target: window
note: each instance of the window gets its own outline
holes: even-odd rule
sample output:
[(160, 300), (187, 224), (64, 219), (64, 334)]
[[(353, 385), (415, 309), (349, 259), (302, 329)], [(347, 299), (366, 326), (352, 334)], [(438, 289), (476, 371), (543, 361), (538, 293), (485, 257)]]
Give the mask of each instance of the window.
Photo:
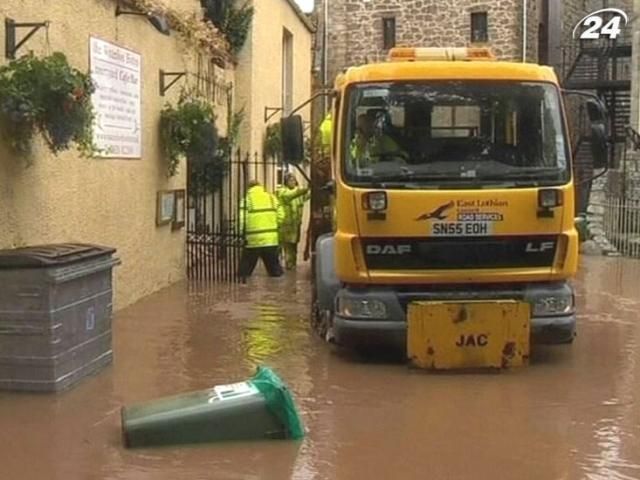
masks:
[(283, 34), (282, 57), (282, 101), (283, 113), (285, 116), (290, 114), (293, 109), (293, 35), (288, 30), (284, 29)]
[(433, 107), (431, 130), (431, 137), (477, 137), (480, 129), (480, 107), (476, 106), (445, 106), (439, 105)]
[(383, 18), (383, 48), (387, 50), (395, 47), (396, 43), (396, 20), (393, 16), (392, 18)]
[(471, 43), (481, 43), (488, 42), (488, 21), (487, 12), (475, 12), (471, 14)]
[(453, 81), (374, 83), (353, 85), (346, 100), (348, 108), (342, 155), (342, 173), (346, 182), (368, 188), (389, 181), (400, 188), (418, 188), (451, 182), (466, 188), (499, 184), (523, 186), (566, 184), (570, 175), (562, 118), (560, 98), (554, 85), (534, 82), (457, 80)]

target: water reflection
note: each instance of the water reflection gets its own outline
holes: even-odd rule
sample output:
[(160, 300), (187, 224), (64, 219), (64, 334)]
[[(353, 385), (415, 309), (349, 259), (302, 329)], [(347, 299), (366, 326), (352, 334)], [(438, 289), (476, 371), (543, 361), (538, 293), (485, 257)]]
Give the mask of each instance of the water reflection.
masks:
[[(371, 359), (339, 353), (312, 335), (308, 327), (309, 285), (304, 273), (275, 281), (258, 275), (246, 286), (177, 285), (118, 313), (114, 326), (114, 366), (72, 391), (60, 396), (37, 396), (0, 393), (0, 479), (81, 480), (267, 479), (280, 480), (423, 478), (487, 479), (518, 478), (545, 479), (640, 479), (640, 377), (639, 360), (640, 262), (621, 259), (585, 258), (578, 282), (579, 334), (572, 348), (536, 348), (530, 368), (499, 375), (433, 375), (408, 370), (402, 362), (382, 356)], [(120, 446), (119, 409), (123, 405), (248, 379), (260, 363), (270, 365), (292, 389), (309, 435), (301, 442), (263, 442), (127, 451)]]

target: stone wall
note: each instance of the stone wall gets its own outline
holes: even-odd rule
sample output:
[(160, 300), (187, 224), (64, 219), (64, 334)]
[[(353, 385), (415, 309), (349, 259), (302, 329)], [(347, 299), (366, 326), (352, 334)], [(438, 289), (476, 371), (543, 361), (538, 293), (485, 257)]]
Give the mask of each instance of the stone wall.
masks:
[[(383, 18), (396, 17), (396, 42), (398, 46), (422, 46), (427, 47), (470, 46), (471, 12), (484, 11), (488, 12), (488, 26), (489, 44), (499, 59), (520, 61), (522, 57), (522, 0), (497, 0), (491, 1), (459, 0), (331, 0), (329, 18), (329, 78), (331, 82), (341, 70), (347, 67), (386, 58), (387, 53), (383, 48)], [(528, 59), (535, 61), (537, 57), (537, 31), (539, 0), (529, 0), (528, 5)], [(316, 12), (320, 35), (323, 30), (324, 0), (316, 0)]]
[(542, 0), (528, 0), (527, 5), (527, 48), (526, 61), (536, 63), (538, 60), (538, 52), (539, 26), (541, 18), (540, 18), (542, 6)]
[[(488, 11), (489, 44), (500, 59), (521, 61), (522, 57), (522, 40), (523, 0), (330, 0), (328, 16), (329, 34), (329, 84), (333, 81), (337, 73), (349, 66), (385, 58), (387, 53), (383, 48), (382, 18), (396, 17), (397, 44), (408, 46), (468, 46), (470, 42), (470, 14), (475, 11)], [(541, 16), (544, 1), (548, 1), (550, 14), (546, 22), (552, 32), (550, 38), (550, 58), (560, 77), (562, 72), (563, 47), (575, 46), (574, 50), (564, 49), (565, 62), (569, 67), (577, 51), (577, 42), (572, 39), (572, 31), (577, 22), (588, 13), (608, 6), (622, 9), (632, 16), (634, 0), (528, 0), (527, 31), (527, 61), (538, 61), (538, 25), (546, 21)], [(315, 0), (315, 12), (320, 36), (324, 27), (324, 5), (326, 0)], [(630, 41), (633, 29), (629, 27), (623, 30), (621, 41)]]

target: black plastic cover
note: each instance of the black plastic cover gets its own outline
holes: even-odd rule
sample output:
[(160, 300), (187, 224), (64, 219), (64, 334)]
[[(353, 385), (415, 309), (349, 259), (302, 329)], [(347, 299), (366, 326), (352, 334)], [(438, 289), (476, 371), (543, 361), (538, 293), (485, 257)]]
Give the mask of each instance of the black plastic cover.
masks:
[(68, 243), (63, 244), (57, 244), (43, 245), (14, 249), (0, 250), (0, 269), (29, 268), (48, 268), (66, 265), (89, 260), (102, 256), (111, 255), (117, 251), (114, 248), (90, 244)]

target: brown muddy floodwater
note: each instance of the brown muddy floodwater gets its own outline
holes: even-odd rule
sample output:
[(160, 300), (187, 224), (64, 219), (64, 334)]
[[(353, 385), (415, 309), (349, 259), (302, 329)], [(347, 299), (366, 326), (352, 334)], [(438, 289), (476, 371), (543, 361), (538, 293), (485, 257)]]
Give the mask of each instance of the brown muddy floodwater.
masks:
[[(114, 365), (60, 396), (0, 393), (0, 480), (61, 480), (338, 479), (571, 479), (612, 480), (640, 479), (640, 262), (620, 259), (586, 258), (579, 279), (579, 336), (573, 347), (537, 348), (532, 365), (524, 370), (495, 375), (430, 375), (410, 370), (400, 362), (382, 358), (371, 360), (337, 353), (311, 335), (307, 327), (309, 293), (306, 274), (270, 282), (259, 276), (248, 286), (205, 288), (178, 284), (115, 315)], [(293, 389), (309, 435), (300, 443), (278, 441), (125, 451), (120, 442), (120, 406), (250, 378), (260, 362), (273, 367)]]

